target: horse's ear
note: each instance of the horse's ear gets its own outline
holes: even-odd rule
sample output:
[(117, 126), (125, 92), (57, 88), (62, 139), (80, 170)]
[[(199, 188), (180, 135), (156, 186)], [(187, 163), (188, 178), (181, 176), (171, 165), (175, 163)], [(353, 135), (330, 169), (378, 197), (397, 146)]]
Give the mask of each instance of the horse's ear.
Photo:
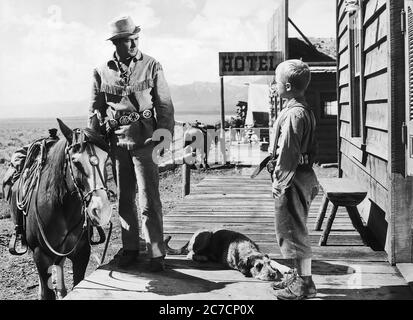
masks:
[(63, 121), (57, 118), (57, 121), (59, 125), (59, 127), (61, 131), (67, 140), (67, 141), (71, 142), (73, 137), (73, 132), (67, 125), (63, 123)]

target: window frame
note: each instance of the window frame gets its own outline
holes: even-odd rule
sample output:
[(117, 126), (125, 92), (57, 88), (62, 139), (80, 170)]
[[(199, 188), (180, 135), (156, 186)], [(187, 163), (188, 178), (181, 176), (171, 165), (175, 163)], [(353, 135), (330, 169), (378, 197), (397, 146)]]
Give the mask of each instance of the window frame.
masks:
[[(349, 69), (350, 109), (351, 119), (350, 121), (352, 142), (360, 147), (365, 144), (365, 119), (364, 86), (364, 34), (364, 15), (365, 1), (360, 1), (360, 9), (356, 12), (348, 14), (348, 25), (349, 35), (348, 39), (349, 55)], [(356, 39), (359, 42), (356, 44)]]
[[(321, 91), (317, 94), (319, 95), (320, 115), (320, 118), (324, 120), (336, 120), (339, 115), (339, 107), (338, 109), (339, 102), (337, 98), (337, 93), (334, 91)], [(334, 95), (336, 100), (337, 106), (337, 113), (336, 115), (328, 114), (325, 113), (325, 106), (323, 103), (323, 95), (330, 95), (333, 97)]]

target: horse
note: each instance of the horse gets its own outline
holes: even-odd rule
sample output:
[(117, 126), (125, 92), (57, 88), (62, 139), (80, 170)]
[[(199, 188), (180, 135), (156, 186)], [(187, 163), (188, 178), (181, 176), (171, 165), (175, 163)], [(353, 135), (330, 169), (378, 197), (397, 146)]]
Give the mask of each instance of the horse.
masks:
[(106, 164), (109, 153), (109, 146), (99, 134), (90, 129), (76, 129), (72, 130), (57, 118), (60, 130), (66, 139), (59, 139), (49, 150), (38, 176), (37, 182), (24, 211), (18, 206), (19, 180), (13, 186), (11, 192), (10, 206), (14, 222), (18, 221), (18, 214), (25, 213), (25, 230), (27, 245), (33, 253), (33, 258), (39, 275), (39, 298), (43, 300), (51, 300), (63, 298), (67, 293), (64, 281), (63, 267), (66, 257), (72, 261), (73, 273), (73, 285), (76, 286), (84, 277), (91, 253), (90, 243), (92, 226), (102, 227), (110, 222), (112, 211), (110, 200), (110, 192), (106, 184)]

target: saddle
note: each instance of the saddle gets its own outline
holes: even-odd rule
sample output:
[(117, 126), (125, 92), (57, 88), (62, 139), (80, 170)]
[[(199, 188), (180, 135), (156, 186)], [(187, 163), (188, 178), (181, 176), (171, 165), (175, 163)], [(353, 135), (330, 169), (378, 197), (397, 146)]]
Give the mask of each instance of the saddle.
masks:
[(22, 255), (26, 253), (28, 249), (25, 234), (25, 218), (28, 206), (43, 166), (46, 160), (48, 151), (59, 139), (57, 136), (57, 129), (49, 129), (49, 137), (39, 139), (28, 145), (18, 150), (12, 157), (11, 165), (14, 169), (11, 175), (4, 183), (9, 185), (9, 190), (7, 198), (10, 202), (12, 186), (18, 181), (19, 185), (16, 197), (18, 210), (17, 223), (15, 227), (15, 232), (12, 236), (9, 243), (9, 252), (13, 255)]

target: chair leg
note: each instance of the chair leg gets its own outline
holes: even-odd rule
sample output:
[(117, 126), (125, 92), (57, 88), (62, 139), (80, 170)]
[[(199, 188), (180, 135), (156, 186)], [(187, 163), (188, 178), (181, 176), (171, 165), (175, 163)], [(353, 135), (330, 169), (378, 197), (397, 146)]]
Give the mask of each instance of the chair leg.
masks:
[(326, 213), (329, 201), (326, 195), (324, 194), (322, 201), (321, 207), (320, 207), (316, 222), (314, 228), (315, 231), (321, 231), (322, 224), (324, 220)]
[(338, 206), (337, 205), (333, 205), (333, 207), (327, 221), (327, 224), (325, 229), (323, 232), (322, 236), (320, 237), (319, 246), (326, 246), (329, 234), (331, 230), (333, 222), (335, 218), (338, 208)]

